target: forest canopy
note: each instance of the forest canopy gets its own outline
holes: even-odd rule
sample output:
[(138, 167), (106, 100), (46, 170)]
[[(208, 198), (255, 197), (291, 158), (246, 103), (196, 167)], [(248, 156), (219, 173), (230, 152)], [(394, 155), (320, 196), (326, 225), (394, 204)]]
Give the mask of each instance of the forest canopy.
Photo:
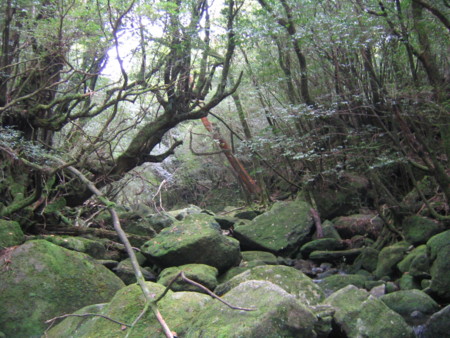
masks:
[[(225, 152), (233, 152), (258, 183), (259, 189), (247, 192), (249, 200), (313, 187), (325, 175), (337, 175), (349, 171), (366, 175), (376, 187), (374, 204), (395, 206), (396, 213), (404, 214), (398, 194), (411, 190), (424, 175), (432, 177), (442, 198), (450, 200), (450, 180), (448, 162), (450, 157), (449, 64), (450, 6), (447, 0), (396, 0), (388, 1), (356, 0), (335, 1), (283, 0), (154, 0), (150, 1), (82, 0), (4, 0), (0, 6), (0, 172), (0, 216), (40, 224), (52, 217), (64, 218), (65, 208), (83, 205), (93, 193), (65, 167), (74, 166), (114, 201), (129, 181), (139, 182), (141, 192), (154, 197), (169, 176), (178, 179), (169, 190), (187, 203), (199, 203), (215, 189), (223, 189), (237, 182), (218, 155), (225, 148), (216, 146), (224, 141), (230, 144)], [(149, 177), (147, 163), (160, 163), (167, 159), (165, 167), (157, 167), (170, 175)], [(200, 129), (200, 119), (211, 118), (214, 137)], [(448, 210), (430, 207), (435, 217), (444, 217)]]

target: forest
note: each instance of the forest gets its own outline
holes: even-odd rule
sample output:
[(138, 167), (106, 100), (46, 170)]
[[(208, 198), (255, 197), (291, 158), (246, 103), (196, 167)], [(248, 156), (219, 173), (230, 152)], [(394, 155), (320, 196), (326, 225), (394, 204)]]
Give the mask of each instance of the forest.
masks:
[[(0, 278), (14, 266), (13, 249), (36, 240), (55, 238), (101, 238), (123, 253), (119, 260), (130, 255), (133, 273), (152, 311), (159, 313), (151, 298), (139, 266), (136, 248), (140, 246), (156, 279), (163, 268), (182, 265), (156, 259), (148, 252), (150, 243), (167, 225), (141, 235), (125, 228), (138, 218), (165, 217), (175, 210), (194, 208), (216, 217), (222, 231), (240, 242), (240, 251), (257, 250), (283, 257), (285, 265), (294, 265), (300, 252), (306, 261), (311, 253), (300, 248), (312, 240), (325, 237), (326, 223), (332, 221), (341, 235), (366, 221), (340, 227), (337, 218), (368, 214), (372, 228), (363, 230), (364, 245), (377, 252), (404, 242), (402, 256), (426, 245), (429, 269), (414, 281), (431, 281), (430, 296), (443, 308), (450, 300), (450, 281), (447, 276), (442, 283), (434, 273), (450, 267), (448, 258), (437, 268), (432, 236), (444, 236), (442, 248), (448, 251), (450, 214), (450, 2), (446, 0), (5, 0), (0, 3), (0, 265)], [(278, 248), (263, 245), (235, 225), (229, 226), (221, 218), (243, 210), (264, 216), (302, 200), (311, 221), (306, 239)], [(15, 331), (7, 325), (13, 317), (0, 317), (0, 332), (10, 337), (43, 334), (41, 320), (38, 331)], [(415, 231), (429, 231), (427, 239), (413, 240), (408, 232), (412, 219), (420, 223)], [(371, 272), (380, 280), (387, 274), (398, 285), (395, 273), (412, 273), (399, 267), (384, 275), (375, 268)], [(8, 241), (10, 223), (16, 224), (25, 241)], [(339, 238), (348, 250), (357, 250), (353, 236)], [(176, 336), (156, 314), (164, 336)], [(214, 336), (220, 333), (199, 333), (187, 330), (186, 336)], [(336, 334), (331, 328), (323, 333), (313, 325), (318, 337)], [(225, 267), (217, 263), (218, 274), (222, 275), (237, 262)], [(54, 310), (46, 319), (64, 314)], [(66, 312), (72, 312), (91, 303), (85, 303)], [(381, 225), (375, 230), (375, 216)], [(297, 334), (276, 332), (287, 337)], [(303, 210), (303, 204), (290, 212)]]

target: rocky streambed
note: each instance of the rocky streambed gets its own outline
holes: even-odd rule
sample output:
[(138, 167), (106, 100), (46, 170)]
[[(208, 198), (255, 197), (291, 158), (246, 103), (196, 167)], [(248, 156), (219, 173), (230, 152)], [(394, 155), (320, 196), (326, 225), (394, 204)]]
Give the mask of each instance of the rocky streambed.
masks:
[[(121, 213), (122, 227), (132, 236), (138, 259), (149, 288), (156, 300), (170, 283), (170, 289), (158, 303), (161, 314), (178, 337), (449, 337), (450, 301), (450, 231), (442, 224), (421, 216), (412, 216), (403, 222), (404, 239), (377, 249), (373, 244), (385, 227), (377, 215), (368, 211), (326, 220), (318, 228), (308, 203), (299, 199), (291, 202), (277, 202), (265, 213), (231, 208), (217, 215), (194, 206), (162, 215)], [(151, 312), (139, 317), (145, 305), (144, 298), (134, 276), (130, 263), (120, 246), (110, 240), (86, 236), (42, 236), (25, 238), (16, 222), (0, 220), (0, 307), (0, 337), (27, 337), (44, 335), (50, 337), (163, 337), (162, 329)], [(180, 279), (174, 280), (181, 270), (189, 278), (213, 291), (229, 304), (239, 308), (234, 309), (207, 294), (205, 290)], [(77, 314), (52, 321), (47, 320), (68, 314)]]

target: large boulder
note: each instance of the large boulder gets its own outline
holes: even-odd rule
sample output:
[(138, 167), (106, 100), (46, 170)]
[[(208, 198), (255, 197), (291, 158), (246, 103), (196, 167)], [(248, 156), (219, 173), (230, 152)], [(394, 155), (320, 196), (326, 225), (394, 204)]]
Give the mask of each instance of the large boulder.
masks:
[(311, 311), (291, 294), (279, 286), (267, 281), (255, 280), (249, 280), (236, 287), (221, 298), (234, 306), (252, 309), (254, 311), (245, 311), (232, 309), (218, 301), (210, 301), (205, 309), (199, 313), (191, 324), (186, 336), (191, 337), (290, 337), (306, 338), (315, 337), (314, 325), (318, 321)]
[(426, 245), (420, 245), (412, 250), (412, 251), (405, 256), (405, 258), (398, 263), (397, 266), (401, 273), (408, 273), (412, 276), (419, 279), (423, 279), (425, 277), (429, 278), (430, 266), (429, 259), (427, 255), (427, 249)]
[(440, 309), (439, 305), (429, 296), (422, 291), (414, 289), (412, 290), (402, 290), (384, 295), (379, 298), (381, 300), (391, 309), (398, 313), (408, 322), (414, 322), (417, 317), (417, 313), (420, 312), (421, 316), (430, 315), (436, 312)]
[(0, 220), (0, 249), (13, 246), (22, 244), (24, 241), (24, 234), (18, 222), (4, 220)]
[(72, 312), (80, 308), (93, 303), (101, 303), (109, 301), (118, 290), (125, 286), (122, 281), (109, 270), (97, 262), (88, 255), (65, 249), (44, 240), (29, 241), (24, 244), (6, 252), (0, 260), (0, 302), (2, 309), (0, 313), (0, 326), (7, 337), (28, 337), (42, 334), (46, 328), (45, 320), (64, 314)]
[(193, 214), (188, 216), (181, 221), (168, 228), (163, 229), (160, 233), (141, 247), (141, 252), (153, 263), (163, 268), (196, 263), (209, 265), (215, 267), (221, 272), (239, 264), (241, 257), (239, 243), (236, 239), (222, 235), (219, 226), (212, 216), (204, 214)]
[(309, 305), (314, 305), (319, 303), (324, 299), (324, 295), (320, 287), (313, 283), (311, 279), (301, 272), (293, 268), (280, 265), (266, 265), (252, 268), (232, 278), (226, 282), (218, 286), (215, 291), (219, 295), (223, 295), (229, 292), (243, 282), (251, 280), (255, 280), (268, 281), (279, 286), (287, 292), (293, 295), (304, 304)]
[(337, 325), (344, 333), (348, 337), (381, 337), (385, 338), (414, 337), (413, 331), (406, 323), (402, 317), (388, 307), (380, 300), (370, 295), (367, 291), (360, 289), (352, 285), (350, 285), (334, 293), (327, 298), (324, 303), (333, 306), (335, 309), (334, 318)]
[(443, 231), (445, 228), (442, 224), (434, 220), (425, 217), (414, 215), (404, 219), (402, 223), (403, 231), (406, 240), (414, 245), (424, 244), (433, 236)]
[(242, 224), (237, 224), (234, 233), (235, 237), (239, 240), (243, 249), (250, 250), (259, 250), (268, 251), (277, 254), (289, 254), (305, 243), (310, 239), (313, 229), (314, 224), (310, 210), (310, 205), (304, 201), (300, 200), (290, 202), (276, 202), (269, 211), (255, 218), (250, 222)]
[(427, 242), (427, 253), (432, 264), (430, 270), (431, 277), (432, 279), (430, 287), (431, 291), (438, 297), (446, 301), (450, 301), (450, 230), (446, 231), (434, 236)]
[[(150, 312), (140, 318), (132, 329), (99, 316), (88, 316), (80, 318), (69, 317), (47, 332), (47, 338), (78, 337), (102, 338), (107, 337), (124, 337), (128, 334), (132, 337), (163, 337), (162, 329), (153, 313)], [(169, 289), (167, 293), (158, 303), (158, 308), (162, 316), (170, 328), (177, 333), (180, 337), (184, 336), (192, 321), (201, 309), (211, 300), (210, 296), (194, 292), (173, 292)], [(105, 316), (130, 326), (142, 312), (145, 305), (145, 299), (141, 290), (136, 283), (119, 290), (109, 304), (81, 309), (77, 314), (83, 314), (93, 312), (99, 315)], [(155, 299), (161, 295), (166, 288), (162, 285), (150, 282), (146, 282), (149, 291)]]

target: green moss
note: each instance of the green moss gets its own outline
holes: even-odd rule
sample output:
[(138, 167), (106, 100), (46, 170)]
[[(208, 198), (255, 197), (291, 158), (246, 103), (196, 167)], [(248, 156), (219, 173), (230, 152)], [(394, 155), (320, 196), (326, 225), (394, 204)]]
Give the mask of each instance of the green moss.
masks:
[[(98, 338), (109, 337), (123, 337), (128, 334), (131, 337), (163, 337), (162, 329), (152, 311), (150, 309), (136, 324), (133, 328), (129, 328), (123, 329), (120, 325), (99, 317), (94, 317), (87, 319), (76, 328), (70, 320), (65, 320), (49, 331), (49, 337), (59, 338), (59, 332), (65, 332), (67, 336), (77, 336), (78, 332), (83, 332), (86, 337)], [(186, 332), (194, 316), (210, 301), (210, 297), (199, 293), (185, 292), (179, 292), (175, 293), (169, 290), (165, 296), (158, 304), (159, 311), (171, 329), (181, 336)], [(137, 283), (126, 287), (117, 292), (112, 301), (101, 309), (100, 314), (104, 315), (124, 323), (131, 324), (141, 313), (145, 304), (145, 300), (141, 290)], [(155, 300), (165, 289), (165, 286), (147, 281), (147, 287), (154, 296)]]
[(337, 324), (344, 332), (349, 337), (381, 337), (385, 338), (414, 337), (412, 330), (405, 322), (402, 317), (387, 307), (384, 303), (377, 299), (370, 296), (368, 292), (351, 285), (350, 285), (334, 293), (326, 299), (325, 303), (334, 306), (335, 310), (334, 318)]
[(380, 299), (390, 308), (401, 315), (407, 320), (411, 318), (410, 315), (415, 311), (420, 311), (421, 313), (430, 315), (431, 314), (438, 311), (440, 307), (433, 299), (422, 291), (418, 290), (403, 290), (381, 296)]
[(268, 281), (279, 286), (292, 295), (301, 300), (303, 304), (310, 305), (316, 304), (322, 301), (324, 297), (322, 290), (308, 277), (302, 273), (302, 272), (290, 267), (279, 265), (266, 265), (252, 268), (232, 278), (226, 282), (218, 286), (215, 291), (217, 294), (221, 295), (225, 294), (245, 281), (254, 280), (261, 280)]
[(24, 234), (19, 224), (14, 221), (0, 220), (0, 247), (9, 247), (22, 244), (24, 241)]
[(11, 252), (8, 257), (10, 262), (7, 267), (4, 260), (0, 260), (0, 303), (4, 310), (0, 312), (0, 326), (7, 336), (28, 336), (41, 334), (46, 327), (44, 321), (55, 316), (72, 312), (88, 304), (105, 302), (112, 298), (115, 292), (124, 286), (121, 280), (110, 271), (85, 254), (67, 250), (44, 240), (28, 241)]
[(243, 225), (237, 224), (235, 230), (235, 236), (250, 249), (268, 251), (277, 254), (288, 254), (298, 249), (299, 246), (307, 242), (314, 226), (310, 210), (310, 205), (303, 201), (295, 201), (293, 202), (278, 202), (274, 204), (270, 210), (257, 217), (252, 221)]
[(267, 281), (251, 280), (242, 283), (225, 295), (223, 299), (236, 306), (255, 309), (252, 311), (239, 311), (231, 309), (220, 302), (213, 301), (198, 315), (192, 323), (185, 337), (285, 337), (311, 337), (315, 336), (313, 329), (317, 320), (308, 308), (280, 287)]
[[(182, 271), (185, 273), (186, 277), (195, 281), (201, 284), (206, 287), (210, 290), (214, 290), (217, 285), (217, 280), (218, 270), (215, 268), (207, 265), (201, 264), (190, 264), (177, 267), (172, 267), (165, 269), (160, 273), (158, 281), (161, 285), (167, 286), (173, 279), (178, 274)], [(180, 276), (177, 281), (172, 284), (171, 290), (176, 291), (184, 291), (205, 292), (198, 287), (189, 283), (182, 281)]]

